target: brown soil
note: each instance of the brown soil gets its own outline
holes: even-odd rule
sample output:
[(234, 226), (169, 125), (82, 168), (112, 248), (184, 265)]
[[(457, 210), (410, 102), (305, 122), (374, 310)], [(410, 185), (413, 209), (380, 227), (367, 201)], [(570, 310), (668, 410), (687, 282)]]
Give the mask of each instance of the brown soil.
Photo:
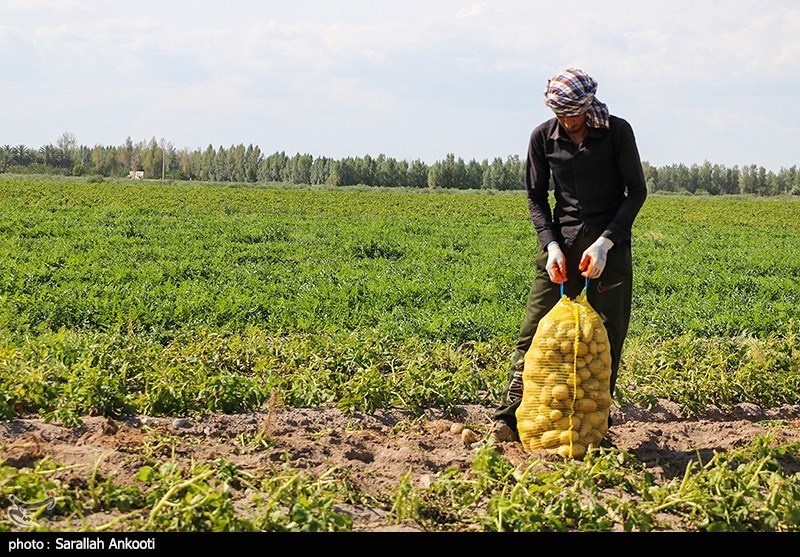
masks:
[[(0, 446), (4, 463), (23, 468), (47, 456), (65, 467), (59, 480), (84, 485), (96, 467), (102, 477), (112, 477), (116, 485), (131, 481), (144, 464), (175, 458), (185, 463), (223, 458), (254, 474), (285, 460), (294, 468), (316, 476), (334, 468), (347, 468), (350, 481), (364, 494), (392, 494), (410, 469), (415, 485), (424, 487), (437, 473), (451, 467), (467, 470), (477, 448), (490, 439), (491, 408), (474, 405), (459, 407), (453, 415), (430, 409), (426, 417), (414, 419), (398, 409), (351, 415), (332, 409), (281, 409), (237, 415), (214, 415), (177, 422), (171, 418), (133, 417), (116, 422), (102, 417), (86, 417), (82, 427), (74, 430), (47, 423), (37, 417), (0, 422)], [(606, 437), (615, 448), (630, 452), (662, 482), (682, 475), (692, 459), (708, 460), (716, 451), (728, 451), (747, 444), (759, 436), (771, 434), (777, 443), (800, 442), (800, 404), (767, 410), (745, 403), (725, 412), (712, 408), (700, 415), (684, 416), (676, 405), (663, 402), (648, 410), (632, 406), (611, 409), (614, 422)], [(352, 516), (355, 530), (414, 530), (414, 526), (387, 526), (384, 513), (376, 508), (341, 508)], [(531, 457), (518, 442), (497, 443), (505, 459), (520, 465)], [(260, 434), (269, 441), (264, 449), (246, 450), (240, 441)], [(460, 432), (463, 426), (475, 434)]]

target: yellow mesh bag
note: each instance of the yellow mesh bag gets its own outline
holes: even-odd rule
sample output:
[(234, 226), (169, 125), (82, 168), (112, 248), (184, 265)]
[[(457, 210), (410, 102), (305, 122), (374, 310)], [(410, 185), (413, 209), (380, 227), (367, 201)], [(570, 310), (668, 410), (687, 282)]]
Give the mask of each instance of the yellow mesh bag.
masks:
[(610, 348), (606, 329), (599, 314), (589, 304), (584, 291), (573, 300), (562, 294), (555, 306), (541, 320), (524, 360), (522, 401), (516, 412), (517, 426), (521, 442), (528, 451), (544, 450), (567, 458), (582, 459), (588, 448), (598, 446), (608, 430), (608, 419), (611, 402), (610, 388), (611, 362)]

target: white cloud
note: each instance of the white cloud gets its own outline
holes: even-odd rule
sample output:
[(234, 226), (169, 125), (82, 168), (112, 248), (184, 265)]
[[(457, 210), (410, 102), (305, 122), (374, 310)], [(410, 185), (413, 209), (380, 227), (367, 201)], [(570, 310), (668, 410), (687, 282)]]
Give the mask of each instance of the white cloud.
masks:
[(480, 16), (486, 13), (488, 10), (489, 2), (478, 2), (473, 2), (470, 6), (461, 9), (456, 12), (456, 18), (465, 19)]
[(84, 12), (88, 9), (84, 3), (78, 0), (5, 0), (0, 7), (16, 11), (44, 11), (50, 13), (66, 13), (78, 11)]
[[(634, 116), (643, 142), (667, 150), (667, 143), (647, 135), (660, 127), (658, 118), (667, 118), (684, 127), (702, 124), (686, 151), (701, 151), (714, 140), (707, 134), (778, 125), (771, 113), (792, 106), (790, 98), (800, 83), (800, 10), (793, 1), (735, 2), (680, 0), (664, 4), (622, 0), (601, 7), (595, 1), (574, 0), (566, 14), (562, 5), (547, 1), (496, 0), (386, 3), (381, 10), (365, 0), (344, 0), (332, 3), (301, 0), (279, 7), (258, 1), (228, 0), (224, 6), (201, 0), (192, 4), (141, 0), (132, 15), (130, 4), (96, 0), (8, 0), (0, 3), (0, 54), (12, 65), (4, 80), (25, 79), (27, 90), (51, 91), (54, 82), (67, 93), (95, 91), (84, 103), (71, 103), (69, 116), (89, 129), (98, 112), (111, 111), (120, 100), (140, 128), (167, 122), (173, 127), (157, 133), (177, 137), (183, 129), (210, 134), (216, 129), (230, 137), (242, 132), (245, 117), (288, 126), (284, 133), (300, 141), (304, 135), (291, 130), (288, 115), (311, 127), (315, 117), (338, 126), (337, 112), (353, 124), (364, 121), (360, 140), (379, 149), (390, 129), (416, 129), (415, 147), (437, 149), (448, 142), (465, 145), (462, 119), (471, 118), (474, 129), (487, 130), (469, 148), (484, 140), (483, 155), (523, 143), (536, 119), (549, 115), (540, 101), (540, 91), (549, 75), (570, 64), (584, 67), (599, 80), (598, 96), (615, 110)], [(13, 113), (4, 128), (29, 144), (44, 143), (64, 131), (63, 121), (46, 139), (28, 136), (33, 128)], [(496, 121), (507, 125), (508, 143), (500, 149)], [(9, 87), (9, 103), (26, 103), (26, 96)], [(800, 128), (800, 115), (784, 114), (785, 126)], [(795, 157), (786, 151), (763, 151), (762, 157)], [(202, 119), (208, 127), (187, 124)], [(47, 99), (57, 109), (60, 98)], [(373, 129), (367, 122), (382, 122)]]

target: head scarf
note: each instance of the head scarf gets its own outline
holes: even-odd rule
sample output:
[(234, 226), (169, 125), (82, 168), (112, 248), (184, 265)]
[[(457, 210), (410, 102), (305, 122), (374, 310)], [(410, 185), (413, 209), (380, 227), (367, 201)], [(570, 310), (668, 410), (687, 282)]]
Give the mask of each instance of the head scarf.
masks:
[(586, 111), (588, 125), (595, 128), (609, 128), (609, 110), (605, 104), (596, 99), (597, 82), (590, 76), (582, 70), (574, 68), (569, 68), (552, 77), (547, 83), (544, 93), (545, 104), (558, 116), (572, 116), (580, 114)]

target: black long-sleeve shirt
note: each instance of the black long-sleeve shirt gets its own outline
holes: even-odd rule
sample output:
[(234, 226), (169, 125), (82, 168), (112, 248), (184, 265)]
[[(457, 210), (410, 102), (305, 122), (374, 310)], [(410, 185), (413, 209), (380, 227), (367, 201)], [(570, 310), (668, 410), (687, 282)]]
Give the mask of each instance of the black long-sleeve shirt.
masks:
[[(610, 129), (590, 128), (582, 146), (575, 145), (555, 117), (539, 125), (531, 134), (526, 164), (526, 191), (532, 221), (542, 247), (555, 240), (568, 248), (582, 230), (595, 236), (605, 236), (617, 245), (629, 244), (633, 222), (646, 198), (647, 192), (640, 158), (633, 131), (629, 123), (621, 118), (610, 115)], [(551, 173), (554, 185), (555, 207), (551, 208), (549, 201), (549, 190)]]

